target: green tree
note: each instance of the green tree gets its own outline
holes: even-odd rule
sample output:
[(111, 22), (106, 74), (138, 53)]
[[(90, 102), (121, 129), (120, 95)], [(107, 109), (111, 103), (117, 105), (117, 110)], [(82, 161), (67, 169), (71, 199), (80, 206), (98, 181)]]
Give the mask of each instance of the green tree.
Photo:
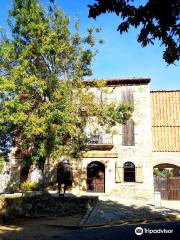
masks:
[(120, 16), (122, 21), (120, 23), (117, 29), (120, 33), (127, 32), (131, 26), (136, 28), (138, 27), (140, 28), (140, 32), (137, 39), (138, 41), (143, 47), (149, 44), (154, 44), (155, 40), (160, 40), (163, 46), (165, 46), (165, 50), (163, 54), (163, 58), (169, 65), (180, 59), (180, 25), (179, 21), (180, 17), (180, 0), (146, 0), (143, 5), (138, 5), (138, 1), (128, 0), (110, 0), (106, 1), (102, 0), (95, 0), (96, 3), (89, 5), (89, 17), (95, 18), (101, 14), (108, 12), (109, 13), (115, 13), (118, 17)]
[(4, 157), (0, 156), (0, 174), (2, 172), (3, 168), (3, 158)]
[[(118, 106), (114, 105), (96, 104), (95, 98), (88, 85), (84, 81), (85, 76), (91, 75), (91, 64), (96, 52), (95, 46), (96, 40), (94, 34), (100, 29), (88, 28), (86, 36), (80, 36), (79, 31), (79, 24), (76, 20), (75, 27), (72, 34), (69, 27), (69, 18), (52, 2), (47, 12), (37, 0), (14, 0), (12, 9), (9, 14), (9, 23), (12, 35), (9, 38), (3, 31), (1, 35), (0, 50), (0, 100), (0, 125), (1, 153), (7, 154), (11, 145), (17, 148), (16, 154), (19, 154), (22, 159), (30, 159), (37, 162), (42, 166), (47, 158), (59, 157), (63, 154), (68, 154), (74, 157), (80, 157), (82, 151), (87, 149), (87, 137), (85, 134), (84, 129), (89, 118), (96, 116), (99, 120), (105, 124), (119, 122), (121, 124), (123, 112), (130, 115), (133, 109), (128, 105)], [(95, 84), (99, 87), (100, 83)]]

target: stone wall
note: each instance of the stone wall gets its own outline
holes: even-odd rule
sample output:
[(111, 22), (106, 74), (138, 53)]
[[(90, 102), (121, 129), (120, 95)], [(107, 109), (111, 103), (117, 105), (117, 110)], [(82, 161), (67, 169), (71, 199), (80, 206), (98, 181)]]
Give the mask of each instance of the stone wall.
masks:
[(19, 166), (11, 163), (12, 162), (5, 162), (4, 165), (3, 169), (0, 175), (0, 193), (7, 192), (14, 192), (18, 190), (19, 188), (20, 183), (19, 170)]
[[(86, 188), (87, 165), (93, 161), (99, 161), (105, 165), (105, 194), (116, 194), (122, 196), (130, 197), (151, 198), (153, 195), (153, 179), (152, 150), (151, 120), (150, 101), (150, 89), (149, 84), (140, 85), (132, 84), (133, 85), (124, 86), (108, 87), (108, 94), (106, 94), (106, 99), (120, 103), (121, 101), (121, 93), (126, 87), (131, 89), (133, 93), (134, 99), (134, 105), (135, 109), (132, 117), (134, 121), (135, 125), (135, 146), (122, 146), (122, 125), (118, 125), (113, 128), (118, 133), (113, 136), (113, 148), (108, 152), (116, 157), (105, 157), (104, 151), (92, 151), (86, 154), (86, 155), (82, 162), (82, 168), (85, 173), (84, 178), (84, 188)], [(135, 167), (142, 168), (141, 174), (142, 182), (127, 183), (122, 180), (120, 183), (116, 183), (115, 178), (116, 173), (115, 168), (116, 164), (121, 167), (123, 172), (123, 166), (125, 162), (130, 162), (134, 163)]]
[(167, 163), (168, 164), (172, 164), (177, 166), (180, 167), (180, 152), (153, 152), (152, 155), (152, 160), (153, 166), (155, 166), (159, 164), (163, 164)]
[(20, 159), (15, 157), (16, 149), (17, 148), (12, 148), (12, 150), (9, 155), (8, 157), (8, 161), (4, 161), (2, 172), (0, 174), (0, 193), (9, 192), (15, 192), (19, 190), (20, 182), (20, 165), (21, 165), (20, 161), (21, 161)]
[(1, 173), (0, 174), (0, 193), (3, 193), (7, 187), (10, 180), (10, 165), (6, 163), (5, 162)]
[(52, 217), (59, 216), (68, 215), (82, 213), (86, 213), (86, 211), (97, 203), (98, 198), (96, 197), (78, 197), (72, 196), (60, 197), (56, 197), (49, 195), (42, 195), (38, 196), (27, 197), (13, 198), (5, 198), (1, 197), (0, 200), (0, 219), (1, 221), (15, 218), (24, 217), (45, 217), (54, 216)]

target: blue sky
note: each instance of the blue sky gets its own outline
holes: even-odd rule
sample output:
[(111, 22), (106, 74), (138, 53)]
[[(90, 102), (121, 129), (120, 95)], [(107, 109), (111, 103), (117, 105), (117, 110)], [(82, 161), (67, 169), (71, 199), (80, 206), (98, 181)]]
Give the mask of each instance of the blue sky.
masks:
[[(117, 77), (121, 78), (128, 77), (151, 77), (151, 90), (168, 89), (180, 89), (180, 63), (177, 63), (176, 66), (172, 65), (168, 66), (167, 65), (162, 58), (163, 47), (160, 47), (160, 42), (156, 42), (154, 46), (149, 46), (143, 49), (141, 46), (136, 40), (137, 30), (131, 29), (128, 34), (120, 35), (116, 30), (120, 18), (112, 14), (106, 14), (102, 15), (95, 20), (88, 18), (88, 4), (94, 2), (93, 0), (56, 0), (56, 2), (60, 7), (63, 10), (73, 19), (77, 15), (80, 21), (81, 30), (83, 33), (88, 26), (100, 26), (102, 29), (100, 36), (105, 40), (105, 44), (98, 46), (99, 53), (94, 60), (93, 69), (93, 78), (110, 78)], [(12, 0), (2, 0), (0, 3), (1, 14), (0, 12), (0, 26), (7, 27), (6, 20), (8, 10), (11, 6)], [(47, 5), (48, 0), (40, 0), (41, 4)], [(138, 0), (138, 3), (143, 3), (144, 0)]]

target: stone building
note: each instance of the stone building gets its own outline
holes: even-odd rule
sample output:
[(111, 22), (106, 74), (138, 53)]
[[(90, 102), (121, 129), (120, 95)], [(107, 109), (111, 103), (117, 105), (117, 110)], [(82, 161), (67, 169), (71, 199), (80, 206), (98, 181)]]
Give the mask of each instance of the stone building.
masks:
[[(52, 163), (46, 161), (44, 172), (45, 182), (52, 182), (55, 180), (58, 163), (65, 159), (70, 161), (72, 165), (72, 169), (74, 177), (71, 192), (74, 194), (112, 194), (123, 197), (140, 198), (149, 198), (153, 197), (154, 188), (153, 183), (153, 168), (174, 168), (176, 176), (179, 174), (180, 160), (180, 91), (150, 91), (150, 78), (133, 78), (131, 79), (114, 79), (104, 80), (106, 91), (102, 92), (94, 87), (91, 88), (97, 97), (97, 101), (112, 102), (127, 102), (134, 105), (134, 111), (132, 116), (125, 124), (113, 126), (113, 134), (100, 127), (96, 128), (94, 122), (87, 126), (86, 132), (90, 139), (89, 143), (90, 151), (84, 153), (83, 158), (80, 162), (74, 161), (67, 156)], [(11, 163), (17, 173), (16, 163)]]
[(81, 191), (91, 192), (95, 193), (116, 194), (123, 196), (145, 198), (151, 197), (153, 194), (153, 176), (152, 153), (151, 109), (150, 96), (150, 79), (146, 78), (142, 78), (138, 79), (134, 78), (132, 79), (127, 79), (107, 80), (106, 83), (107, 93), (101, 93), (96, 90), (96, 95), (98, 95), (105, 101), (109, 102), (113, 101), (121, 103), (122, 101), (128, 102), (134, 105), (134, 111), (132, 116), (125, 125), (116, 125), (113, 130), (116, 132), (113, 136), (109, 133), (99, 131), (95, 133), (89, 133), (90, 137), (90, 143), (91, 151), (84, 154), (84, 158), (82, 160), (82, 173), (84, 173), (84, 177), (81, 182)]
[(110, 102), (112, 101), (119, 102), (127, 101), (134, 104), (134, 111), (131, 119), (129, 119), (125, 125), (117, 125), (114, 129), (116, 130), (116, 134), (112, 136), (104, 131), (100, 131), (94, 134), (89, 133), (90, 137), (90, 143), (91, 151), (87, 152), (82, 160), (81, 171), (84, 175), (80, 182), (78, 191), (82, 193), (114, 194), (122, 197), (143, 198), (151, 198), (154, 192), (153, 175), (153, 169), (159, 169), (174, 170), (174, 176), (180, 176), (180, 90), (162, 91), (150, 91), (150, 79), (146, 78), (116, 79), (106, 81), (107, 93), (101, 93), (95, 90), (97, 96), (100, 96), (102, 100)]

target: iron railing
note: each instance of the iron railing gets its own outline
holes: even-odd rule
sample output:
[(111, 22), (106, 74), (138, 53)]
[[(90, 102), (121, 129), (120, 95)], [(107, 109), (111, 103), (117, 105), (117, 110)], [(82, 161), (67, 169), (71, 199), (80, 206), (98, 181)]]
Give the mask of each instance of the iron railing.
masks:
[(94, 135), (90, 135), (89, 140), (89, 144), (92, 145), (112, 145), (113, 143), (113, 137), (112, 135), (102, 134), (98, 134)]

